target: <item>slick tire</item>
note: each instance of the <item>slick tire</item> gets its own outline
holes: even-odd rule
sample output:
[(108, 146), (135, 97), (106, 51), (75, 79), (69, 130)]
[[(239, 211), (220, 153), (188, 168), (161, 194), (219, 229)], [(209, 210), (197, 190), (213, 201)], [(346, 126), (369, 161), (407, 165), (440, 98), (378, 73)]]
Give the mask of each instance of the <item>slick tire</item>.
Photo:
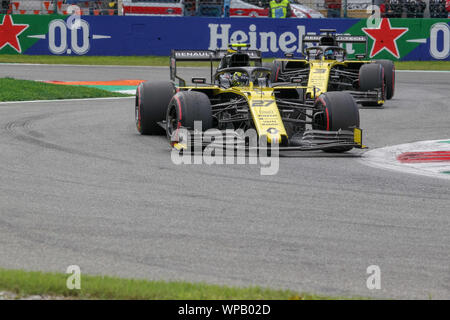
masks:
[(138, 132), (144, 135), (164, 135), (164, 129), (157, 123), (165, 119), (168, 106), (175, 92), (175, 86), (170, 82), (144, 82), (139, 85), (136, 91), (135, 114), (136, 124)]
[[(323, 112), (313, 125), (313, 129), (330, 131), (347, 130), (352, 130), (360, 125), (359, 109), (354, 99), (349, 93), (341, 92), (327, 92), (322, 94), (316, 99), (315, 108)], [(350, 150), (354, 148), (345, 146), (343, 147), (337, 147), (324, 150), (326, 152), (331, 152), (338, 153)]]
[(190, 130), (194, 130), (194, 121), (201, 121), (202, 127), (201, 129), (203, 132), (213, 127), (212, 109), (210, 101), (207, 95), (201, 92), (191, 91), (181, 91), (174, 95), (170, 101), (166, 116), (166, 126), (167, 137), (171, 145), (175, 142), (179, 141), (178, 131), (180, 127)]
[(395, 88), (395, 67), (394, 63), (390, 60), (379, 60), (375, 61), (375, 62), (382, 65), (384, 69), (384, 73), (386, 86), (385, 85), (386, 93), (386, 99), (389, 100), (394, 96)]
[[(382, 65), (377, 63), (367, 64), (362, 65), (359, 71), (359, 85), (360, 91), (372, 91), (376, 89), (381, 89), (381, 90), (385, 98), (385, 82), (384, 69)], [(362, 103), (363, 106), (381, 106), (383, 105), (376, 102), (372, 102), (368, 103)]]
[(263, 67), (267, 67), (267, 68), (271, 69), (271, 73), (270, 80), (272, 84), (278, 82), (279, 82), (279, 76), (282, 71), (282, 62), (276, 60), (272, 62), (274, 63), (263, 63)]

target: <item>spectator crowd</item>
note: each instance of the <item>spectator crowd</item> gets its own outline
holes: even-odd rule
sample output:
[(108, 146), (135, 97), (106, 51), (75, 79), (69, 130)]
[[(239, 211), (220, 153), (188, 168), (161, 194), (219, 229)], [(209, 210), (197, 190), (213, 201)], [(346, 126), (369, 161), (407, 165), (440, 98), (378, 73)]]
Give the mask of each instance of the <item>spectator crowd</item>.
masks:
[(67, 7), (73, 4), (78, 5), (84, 10), (81, 14), (107, 15), (118, 14), (118, 0), (0, 0), (1, 4), (0, 9), (0, 14), (46, 14), (59, 13), (66, 14), (65, 11)]
[[(428, 5), (430, 18), (445, 18), (450, 17), (450, 0), (372, 0), (372, 4), (379, 4), (382, 17), (393, 18), (423, 18)], [(33, 0), (0, 0), (1, 4), (0, 9), (0, 13), (4, 14), (9, 13), (14, 13), (12, 10), (14, 3), (22, 3), (23, 5), (33, 2), (44, 2), (51, 3), (50, 6), (77, 4), (82, 6), (83, 10), (87, 10), (86, 14), (105, 15), (118, 14), (118, 0), (49, 0), (45, 1)], [(300, 0), (243, 0), (249, 3), (257, 5), (268, 9), (268, 15), (272, 18), (289, 18), (291, 14), (290, 2), (304, 2)], [(323, 8), (328, 18), (335, 18), (344, 17), (344, 6), (341, 0), (323, 0)], [(143, 2), (179, 2), (183, 3), (188, 11), (203, 1), (223, 4), (225, 0), (124, 0), (132, 3)], [(48, 12), (39, 12), (43, 14), (54, 12), (65, 13), (59, 6), (58, 10), (48, 10)], [(29, 13), (30, 10), (17, 10), (15, 13)], [(347, 4), (351, 3), (351, 0), (347, 0)], [(191, 14), (196, 16), (196, 13)]]
[[(389, 18), (400, 18), (404, 17), (409, 18), (423, 18), (427, 5), (426, 1), (420, 0), (385, 0), (385, 2), (380, 6), (383, 16)], [(448, 13), (450, 1), (448, 0), (429, 0), (429, 10), (431, 18), (448, 18)]]

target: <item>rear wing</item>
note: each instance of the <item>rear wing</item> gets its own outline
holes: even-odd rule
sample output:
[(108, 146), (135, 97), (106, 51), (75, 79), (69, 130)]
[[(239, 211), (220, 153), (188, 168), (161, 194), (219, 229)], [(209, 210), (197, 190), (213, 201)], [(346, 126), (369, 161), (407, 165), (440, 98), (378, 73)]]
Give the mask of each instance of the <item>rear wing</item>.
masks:
[[(176, 61), (201, 61), (210, 62), (211, 74), (211, 84), (213, 81), (213, 62), (222, 60), (221, 59), (230, 51), (226, 50), (172, 50), (170, 58), (170, 79), (175, 82), (175, 79), (179, 79), (180, 85), (185, 86), (185, 80), (177, 76), (176, 69)], [(241, 52), (249, 55), (250, 61), (254, 61), (261, 65), (262, 63), (262, 59), (261, 52), (257, 50), (244, 50)]]
[[(261, 51), (257, 50), (243, 50), (242, 53), (245, 53), (249, 55), (250, 61), (262, 62), (262, 58)], [(219, 60), (223, 58), (229, 51), (227, 50), (216, 50), (215, 53)]]
[[(172, 50), (171, 58), (173, 58), (179, 61), (219, 61), (230, 51), (226, 50)], [(250, 60), (257, 61), (262, 59), (260, 51), (256, 50), (245, 50), (241, 52), (248, 54), (250, 58)]]
[(368, 46), (368, 41), (366, 36), (355, 36), (343, 34), (335, 34), (331, 35), (327, 33), (327, 34), (318, 35), (314, 35), (308, 34), (303, 36), (302, 38), (303, 42), (303, 46), (302, 51), (304, 54), (306, 48), (305, 44), (310, 43), (319, 43), (322, 38), (326, 37), (330, 38), (331, 37), (335, 40), (338, 45), (340, 44), (347, 43), (361, 43), (365, 44), (365, 49), (364, 56), (367, 56)]
[[(336, 35), (335, 38), (336, 42), (341, 43), (365, 43), (367, 42), (367, 38), (366, 36), (362, 36), (342, 35)], [(322, 37), (327, 36), (325, 35), (304, 35), (303, 38), (303, 42), (309, 43), (318, 42), (319, 42)]]

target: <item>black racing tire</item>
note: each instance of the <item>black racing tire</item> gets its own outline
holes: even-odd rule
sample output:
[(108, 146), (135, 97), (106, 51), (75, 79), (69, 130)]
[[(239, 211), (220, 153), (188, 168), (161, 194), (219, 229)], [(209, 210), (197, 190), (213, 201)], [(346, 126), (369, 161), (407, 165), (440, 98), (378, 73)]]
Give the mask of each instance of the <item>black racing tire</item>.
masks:
[(136, 124), (138, 132), (144, 135), (164, 135), (164, 129), (157, 123), (165, 119), (168, 106), (175, 92), (175, 88), (172, 82), (144, 82), (139, 85), (136, 91), (135, 114)]
[[(327, 92), (320, 95), (315, 102), (315, 109), (324, 112), (316, 120), (313, 124), (313, 129), (330, 131), (347, 130), (352, 130), (360, 125), (359, 109), (351, 94), (344, 92)], [(343, 146), (345, 147), (339, 147), (323, 150), (326, 152), (331, 152), (338, 153), (351, 150), (354, 147)]]
[(395, 66), (392, 60), (376, 60), (375, 62), (382, 65), (384, 69), (384, 73), (386, 86), (385, 88), (386, 92), (386, 99), (389, 100), (394, 96), (395, 90)]
[(169, 143), (172, 144), (172, 136), (181, 126), (189, 130), (194, 130), (194, 121), (201, 121), (202, 125), (202, 130), (203, 132), (213, 127), (212, 109), (210, 101), (208, 97), (205, 93), (194, 91), (180, 91), (172, 97), (172, 98), (167, 109), (166, 118), (166, 130)]
[(270, 79), (271, 83), (275, 83), (279, 81), (279, 76), (282, 71), (282, 62), (277, 60), (275, 60), (271, 63), (263, 63), (263, 67), (266, 67), (271, 69), (271, 74)]
[[(376, 89), (380, 89), (385, 97), (385, 82), (384, 69), (382, 65), (377, 63), (373, 63), (371, 64), (366, 64), (362, 65), (359, 71), (359, 87), (360, 91), (372, 91)], [(362, 103), (363, 106), (381, 106), (383, 105), (376, 102), (372, 102), (368, 103)]]

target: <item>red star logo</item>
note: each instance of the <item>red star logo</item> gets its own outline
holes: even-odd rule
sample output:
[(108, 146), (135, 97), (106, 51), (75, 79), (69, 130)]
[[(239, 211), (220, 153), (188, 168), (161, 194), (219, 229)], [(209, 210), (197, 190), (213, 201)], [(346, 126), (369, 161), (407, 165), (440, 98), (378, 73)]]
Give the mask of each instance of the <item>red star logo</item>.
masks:
[(13, 48), (19, 53), (22, 52), (19, 40), (18, 41), (18, 36), (30, 26), (26, 24), (14, 24), (12, 19), (10, 15), (5, 15), (2, 23), (0, 26), (0, 50), (4, 48), (6, 45), (10, 45)]
[(405, 33), (408, 31), (408, 28), (392, 28), (389, 19), (383, 18), (378, 28), (379, 29), (371, 28), (364, 28), (362, 29), (368, 36), (374, 40), (374, 43), (371, 50), (370, 55), (371, 58), (383, 50), (387, 50), (389, 52), (399, 60), (400, 56), (397, 45), (397, 39), (401, 37)]

